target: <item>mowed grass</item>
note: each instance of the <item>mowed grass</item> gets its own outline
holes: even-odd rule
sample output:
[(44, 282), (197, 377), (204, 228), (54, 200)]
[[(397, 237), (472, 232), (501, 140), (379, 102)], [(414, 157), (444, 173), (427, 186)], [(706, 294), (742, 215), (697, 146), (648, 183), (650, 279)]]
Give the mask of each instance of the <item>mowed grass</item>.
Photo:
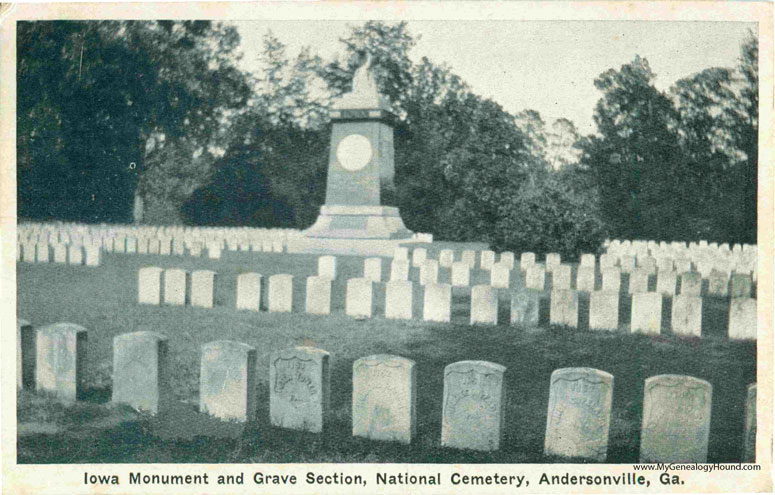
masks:
[[(689, 375), (709, 381), (713, 387), (709, 462), (734, 462), (740, 459), (746, 386), (755, 381), (756, 350), (754, 342), (731, 342), (726, 339), (727, 300), (704, 297), (703, 338), (677, 338), (667, 330), (657, 337), (630, 334), (626, 276), (623, 281), (619, 332), (603, 332), (587, 330), (588, 297), (580, 297), (580, 329), (568, 329), (548, 326), (548, 299), (542, 304), (541, 323), (536, 329), (508, 326), (509, 291), (502, 291), (499, 326), (469, 326), (470, 289), (454, 289), (452, 324), (422, 323), (422, 289), (415, 284), (414, 321), (397, 321), (384, 319), (384, 284), (375, 284), (375, 317), (361, 321), (343, 315), (346, 279), (362, 275), (363, 257), (339, 256), (339, 278), (333, 285), (332, 316), (304, 315), (305, 278), (317, 271), (317, 255), (224, 252), (222, 260), (168, 256), (105, 254), (102, 267), (94, 268), (47, 264), (17, 264), (19, 316), (39, 326), (57, 322), (73, 322), (88, 328), (87, 393), (77, 404), (62, 404), (26, 391), (18, 395), (19, 442), (18, 461), (24, 463), (160, 462), (356, 462), (505, 463), (558, 461), (543, 455), (550, 376), (555, 369), (566, 367), (593, 367), (615, 375), (608, 462), (629, 463), (638, 461), (644, 380), (651, 376), (668, 373)], [(505, 435), (499, 452), (480, 453), (440, 448), (443, 368), (458, 360), (485, 360), (505, 365)], [(352, 362), (361, 357), (380, 353), (397, 354), (417, 362), (417, 437), (410, 446), (354, 438), (351, 434)], [(312, 345), (331, 352), (332, 412), (326, 432), (315, 434), (277, 429), (269, 424), (268, 358), (272, 351), (297, 345)], [(171, 411), (153, 418), (110, 404), (113, 336), (141, 330), (152, 330), (168, 335), (174, 407)], [(225, 423), (197, 413), (201, 344), (223, 338), (256, 346), (258, 357), (258, 420), (247, 424)], [(137, 305), (137, 269), (151, 265), (217, 271), (215, 309)], [(237, 274), (252, 271), (268, 276), (277, 273), (294, 273), (294, 313), (288, 314), (234, 310)], [(473, 271), (471, 284), (490, 282), (488, 272)], [(669, 328), (670, 306), (668, 298), (663, 306), (663, 328)], [(518, 289), (525, 284), (517, 269), (512, 274), (512, 287)], [(389, 278), (389, 258), (383, 259), (383, 281)], [(440, 269), (440, 282), (449, 282), (448, 270)], [(411, 269), (410, 278), (417, 280), (417, 268)]]

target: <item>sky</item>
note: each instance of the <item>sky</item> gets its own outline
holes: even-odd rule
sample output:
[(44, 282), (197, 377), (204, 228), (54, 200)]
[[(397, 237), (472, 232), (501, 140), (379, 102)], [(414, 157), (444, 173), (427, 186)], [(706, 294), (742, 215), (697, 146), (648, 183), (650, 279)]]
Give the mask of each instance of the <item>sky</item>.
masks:
[[(436, 64), (446, 64), (478, 94), (496, 101), (512, 114), (528, 109), (538, 110), (547, 125), (559, 118), (569, 118), (583, 135), (595, 132), (593, 117), (594, 107), (601, 95), (592, 82), (598, 75), (612, 68), (618, 69), (638, 55), (647, 59), (656, 77), (654, 84), (661, 90), (667, 90), (676, 81), (710, 67), (734, 67), (740, 54), (740, 46), (750, 28), (756, 33), (756, 24), (736, 22), (551, 21), (408, 21), (408, 31), (419, 41), (409, 54), (414, 62), (425, 56)], [(345, 37), (353, 23), (334, 21), (235, 21), (242, 40), (243, 68), (254, 71), (260, 68), (257, 58), (262, 48), (261, 40), (268, 29), (287, 46), (288, 55), (295, 57), (304, 45), (312, 47), (312, 52), (326, 59), (343, 56), (344, 46), (338, 39)]]

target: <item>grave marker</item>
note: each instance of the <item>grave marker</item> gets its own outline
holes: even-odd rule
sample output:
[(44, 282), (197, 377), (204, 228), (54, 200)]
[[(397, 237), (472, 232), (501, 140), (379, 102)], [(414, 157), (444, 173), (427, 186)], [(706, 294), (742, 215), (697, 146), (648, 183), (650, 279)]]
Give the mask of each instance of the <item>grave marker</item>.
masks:
[(616, 267), (608, 268), (602, 270), (602, 291), (610, 292), (614, 292), (618, 293), (621, 288), (621, 272), (620, 268)]
[(220, 419), (244, 422), (255, 418), (256, 410), (256, 349), (244, 343), (222, 340), (203, 344), (201, 354), (200, 381), (200, 411)]
[(534, 326), (539, 324), (539, 309), (541, 292), (530, 289), (526, 289), (521, 291), (513, 292), (511, 300), (511, 306), (510, 323), (513, 325)]
[(552, 373), (545, 439), (544, 454), (564, 457), (593, 459), (602, 463), (606, 460), (610, 424), (614, 377), (608, 373), (593, 368), (566, 368), (556, 370)]
[(440, 267), (450, 268), (454, 260), (454, 251), (450, 249), (442, 249), (439, 254), (438, 262)]
[(335, 256), (327, 255), (325, 256), (320, 256), (318, 259), (318, 276), (324, 277), (333, 280), (337, 279), (337, 259)]
[(426, 321), (443, 322), (449, 322), (451, 319), (451, 286), (447, 284), (429, 284), (424, 287), (424, 297), (423, 318)]
[(521, 253), (520, 260), (520, 271), (526, 271), (530, 267), (535, 265), (535, 261), (536, 257), (535, 253), (531, 252), (525, 252)]
[(661, 329), (662, 301), (662, 295), (655, 292), (645, 292), (632, 294), (631, 328), (631, 332), (660, 335)]
[(702, 278), (699, 273), (693, 272), (684, 272), (681, 276), (681, 294), (684, 295), (700, 296), (702, 287)]
[(561, 258), (560, 254), (556, 253), (547, 253), (545, 256), (545, 269), (547, 273), (552, 273), (556, 267), (561, 265)]
[(138, 304), (144, 304), (160, 305), (161, 301), (161, 278), (162, 268), (153, 266), (141, 268), (138, 272)]
[(364, 318), (371, 318), (373, 307), (373, 283), (370, 279), (360, 278), (353, 278), (348, 280), (346, 291), (346, 304), (345, 313), (349, 316)]
[(175, 305), (184, 306), (186, 303), (187, 284), (188, 274), (184, 269), (173, 269), (164, 270), (164, 302), (168, 305)]
[(269, 277), (268, 292), (268, 306), (269, 312), (292, 312), (293, 276), (289, 274), (277, 274)]
[(259, 311), (261, 298), (261, 283), (262, 277), (260, 274), (251, 272), (238, 275), (237, 280), (237, 288), (236, 309), (245, 309), (255, 311)]
[(508, 266), (500, 263), (496, 263), (491, 266), (490, 281), (490, 285), (495, 288), (502, 288), (506, 289), (510, 287), (510, 270)]
[(462, 361), (448, 365), (444, 371), (442, 430), (441, 444), (445, 447), (486, 451), (498, 450), (503, 435), (504, 415), (503, 376), (506, 370), (504, 366), (484, 361)]
[(432, 260), (428, 259), (422, 264), (420, 268), (419, 281), (420, 285), (434, 284), (438, 283), (438, 263), (436, 260)]
[(552, 272), (552, 289), (571, 289), (571, 269), (570, 265), (565, 264), (561, 264), (556, 266)]
[(413, 283), (409, 281), (397, 280), (392, 280), (386, 284), (385, 317), (389, 319), (411, 319), (413, 315)]
[(538, 290), (543, 291), (545, 287), (545, 271), (542, 265), (537, 264), (528, 267), (526, 272), (525, 279), (525, 284), (526, 288)]
[(658, 375), (647, 379), (645, 384), (640, 454), (640, 463), (706, 463), (710, 425), (712, 386), (707, 382), (693, 377), (676, 375)]
[(576, 290), (566, 289), (553, 289), (551, 293), (550, 304), (550, 324), (555, 325), (563, 325), (575, 328), (578, 327), (578, 296)]
[(676, 293), (677, 279), (677, 274), (673, 271), (659, 271), (657, 274), (657, 283), (656, 292), (670, 297), (674, 297)]
[(391, 263), (391, 270), (390, 281), (407, 281), (409, 277), (409, 260), (400, 260), (394, 259)]
[(213, 308), (215, 299), (215, 284), (216, 272), (208, 270), (198, 270), (191, 273), (191, 305), (194, 307), (209, 308)]
[(457, 287), (467, 287), (470, 283), (470, 268), (469, 264), (463, 261), (452, 263), (451, 272), (451, 282), (452, 286)]
[(577, 290), (581, 291), (592, 292), (595, 290), (595, 270), (594, 266), (580, 266), (577, 270), (577, 275), (576, 286)]
[(168, 353), (168, 340), (166, 336), (154, 332), (142, 331), (131, 333), (126, 333), (113, 337), (113, 366), (112, 403), (124, 403), (138, 410), (157, 415), (161, 408), (166, 396), (171, 393), (168, 387), (167, 359)]
[(498, 295), (497, 290), (490, 286), (484, 285), (477, 285), (472, 288), (471, 295), (470, 325), (481, 324), (497, 324), (498, 308)]
[[(297, 430), (303, 430), (318, 433), (322, 432), (329, 414), (330, 392), (330, 376), (329, 353), (323, 350), (311, 347), (297, 347), (273, 352), (270, 358), (270, 419), (273, 426)], [(331, 280), (326, 277), (315, 277), (330, 284)]]
[(363, 278), (371, 280), (374, 282), (381, 282), (382, 270), (382, 259), (378, 257), (374, 257), (372, 258), (368, 258), (364, 260), (364, 271)]
[(701, 337), (702, 313), (702, 298), (698, 296), (684, 295), (678, 295), (673, 298), (671, 317), (671, 327), (674, 334), (680, 335)]
[(416, 369), (414, 361), (402, 357), (389, 355), (374, 355), (359, 359), (353, 363), (353, 384), (352, 409), (353, 435), (383, 441), (395, 441), (410, 445), (416, 431)]
[(80, 397), (84, 389), (87, 349), (87, 331), (82, 326), (70, 323), (56, 323), (36, 330), (36, 359), (35, 382), (37, 391), (52, 394), (61, 400), (74, 401)]
[(757, 340), (757, 300), (750, 298), (732, 298), (730, 302), (728, 325), (728, 333), (729, 339), (737, 340), (740, 339), (748, 339)]
[(589, 321), (589, 328), (595, 330), (617, 330), (619, 326), (619, 293), (608, 291), (590, 292)]
[(306, 290), (305, 311), (310, 314), (326, 315), (330, 314), (331, 306), (331, 291), (332, 281), (330, 278), (321, 276), (308, 276), (306, 284)]

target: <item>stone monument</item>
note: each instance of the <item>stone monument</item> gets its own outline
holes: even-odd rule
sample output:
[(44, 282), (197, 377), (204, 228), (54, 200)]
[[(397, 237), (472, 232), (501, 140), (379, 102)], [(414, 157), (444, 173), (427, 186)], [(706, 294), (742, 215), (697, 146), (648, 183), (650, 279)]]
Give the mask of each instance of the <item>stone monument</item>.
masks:
[(362, 254), (366, 253), (390, 255), (399, 243), (411, 240), (414, 234), (405, 227), (397, 207), (383, 205), (384, 193), (392, 187), (395, 173), (393, 135), (395, 118), (386, 99), (379, 91), (372, 71), (371, 56), (367, 54), (366, 61), (355, 71), (351, 92), (344, 95), (332, 104), (330, 115), (332, 121), (326, 198), (316, 223), (304, 232), (305, 237), (295, 251), (316, 252), (339, 252), (351, 254)]

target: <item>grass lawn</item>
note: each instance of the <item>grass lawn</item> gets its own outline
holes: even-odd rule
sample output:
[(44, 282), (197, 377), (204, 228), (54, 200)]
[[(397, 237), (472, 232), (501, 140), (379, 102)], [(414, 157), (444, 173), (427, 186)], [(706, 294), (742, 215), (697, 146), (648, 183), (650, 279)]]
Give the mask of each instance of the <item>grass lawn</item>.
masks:
[[(359, 322), (343, 314), (346, 279), (362, 275), (363, 258), (339, 256), (339, 278), (333, 285), (331, 316), (304, 315), (305, 278), (317, 271), (317, 255), (224, 252), (221, 260), (169, 256), (105, 254), (100, 268), (17, 263), (19, 316), (39, 326), (57, 322), (74, 322), (88, 329), (87, 393), (83, 401), (68, 405), (24, 391), (18, 394), (19, 447), (18, 461), (24, 463), (167, 462), (425, 462), (452, 463), (481, 462), (556, 462), (542, 454), (551, 372), (557, 368), (585, 366), (607, 371), (615, 376), (608, 462), (633, 464), (638, 458), (644, 380), (650, 376), (668, 373), (689, 375), (709, 381), (713, 387), (709, 462), (737, 462), (741, 452), (746, 385), (755, 382), (756, 347), (754, 342), (730, 342), (725, 338), (728, 301), (704, 297), (703, 338), (676, 338), (666, 330), (658, 337), (629, 334), (629, 297), (621, 295), (619, 332), (594, 332), (586, 329), (588, 298), (580, 297), (580, 329), (549, 327), (547, 303), (542, 306), (542, 324), (534, 329), (508, 326), (508, 290), (501, 293), (500, 325), (494, 327), (468, 326), (470, 289), (454, 289), (452, 324), (422, 323), (422, 290), (415, 284), (415, 320), (405, 322), (384, 319), (384, 284), (376, 284), (374, 318)], [(458, 360), (487, 360), (506, 366), (505, 437), (499, 452), (479, 453), (440, 448), (443, 367)], [(351, 436), (352, 361), (379, 352), (412, 358), (417, 364), (417, 437), (410, 446), (356, 439)], [(331, 420), (322, 435), (288, 431), (269, 426), (268, 356), (275, 350), (296, 345), (312, 345), (331, 352), (332, 381)], [(148, 329), (168, 335), (175, 410), (152, 418), (109, 404), (112, 366), (112, 338), (118, 334)], [(258, 420), (247, 424), (224, 423), (197, 413), (200, 345), (221, 338), (247, 343), (258, 349)], [(216, 271), (216, 308), (137, 306), (137, 269), (151, 265)], [(294, 313), (286, 314), (234, 310), (237, 274), (250, 271), (266, 274), (294, 273)], [(471, 284), (489, 282), (488, 272), (472, 271)], [(668, 299), (663, 306), (663, 328), (669, 328), (670, 306)], [(525, 285), (518, 270), (512, 272), (512, 288)], [(383, 281), (389, 277), (389, 259), (383, 259)], [(440, 269), (440, 282), (449, 282), (448, 270)], [(411, 269), (410, 278), (417, 280), (417, 268)]]

